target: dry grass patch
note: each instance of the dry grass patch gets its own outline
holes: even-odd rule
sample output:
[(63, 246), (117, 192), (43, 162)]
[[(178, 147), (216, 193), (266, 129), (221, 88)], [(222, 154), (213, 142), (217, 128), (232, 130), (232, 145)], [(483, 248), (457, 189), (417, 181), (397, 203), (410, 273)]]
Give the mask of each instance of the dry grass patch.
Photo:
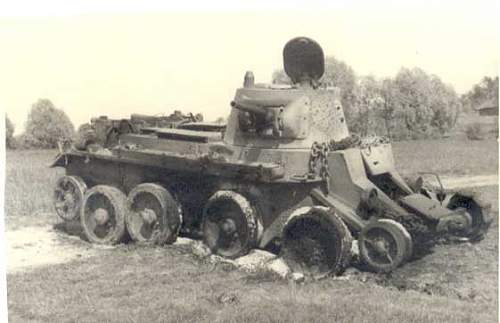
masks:
[(449, 175), (469, 175), (498, 174), (498, 144), (497, 140), (492, 139), (480, 141), (474, 141), (450, 139), (442, 139), (440, 140), (421, 140), (397, 142), (393, 143), (393, 150), (395, 157), (396, 166), (400, 173), (406, 175), (414, 174), (420, 171), (429, 171)]

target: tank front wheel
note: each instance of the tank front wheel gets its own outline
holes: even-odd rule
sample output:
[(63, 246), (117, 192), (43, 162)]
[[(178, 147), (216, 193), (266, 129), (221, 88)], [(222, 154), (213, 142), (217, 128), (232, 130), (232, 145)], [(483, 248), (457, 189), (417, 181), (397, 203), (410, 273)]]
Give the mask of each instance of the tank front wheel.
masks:
[(179, 204), (165, 188), (157, 184), (149, 183), (137, 185), (128, 195), (127, 200), (129, 211), (126, 216), (126, 225), (129, 233), (133, 240), (138, 242), (162, 244), (168, 243), (172, 243), (176, 240), (181, 224), (181, 213)]
[(209, 199), (204, 209), (202, 228), (205, 244), (216, 254), (229, 258), (235, 258), (245, 255), (252, 248), (256, 246), (259, 234), (262, 229), (255, 209), (247, 199), (238, 193), (231, 191), (218, 191)]
[(285, 260), (292, 270), (304, 272), (309, 274), (316, 278), (320, 278), (330, 274), (341, 274), (349, 264), (351, 259), (352, 236), (344, 223), (334, 212), (327, 208), (321, 207), (313, 207), (303, 211), (299, 209), (297, 213), (292, 215), (286, 223), (283, 230), (282, 253)]
[(359, 247), (361, 259), (373, 272), (390, 272), (402, 264), (412, 256), (412, 242), (411, 237), (405, 228), (398, 222), (388, 219), (382, 219), (369, 223), (362, 231), (359, 238)]
[(67, 221), (76, 220), (79, 216), (80, 210), (84, 196), (87, 187), (83, 179), (77, 176), (63, 176), (56, 182), (56, 186), (54, 192), (54, 205), (56, 212), (63, 220)]
[(125, 232), (125, 217), (128, 211), (125, 195), (118, 189), (114, 187), (105, 185), (98, 185), (87, 191), (83, 201), (80, 218), (83, 231), (90, 242), (98, 244), (116, 244), (120, 242), (124, 236)]

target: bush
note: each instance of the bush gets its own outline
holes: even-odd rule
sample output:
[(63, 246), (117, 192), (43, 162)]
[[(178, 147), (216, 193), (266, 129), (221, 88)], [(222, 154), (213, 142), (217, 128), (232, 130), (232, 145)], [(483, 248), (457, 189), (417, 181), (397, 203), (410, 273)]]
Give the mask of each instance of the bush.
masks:
[(478, 123), (474, 123), (472, 124), (467, 126), (466, 131), (466, 135), (469, 140), (479, 140), (483, 139), (481, 131), (481, 125)]
[(57, 144), (60, 139), (71, 139), (74, 135), (74, 127), (65, 112), (56, 108), (50, 100), (46, 99), (39, 99), (32, 107), (28, 117), (24, 133), (20, 138), (20, 142), (19, 143), (22, 148), (56, 148)]
[(13, 136), (15, 128), (13, 124), (10, 120), (6, 114), (5, 118), (6, 138), (6, 147), (7, 149), (11, 149), (15, 148), (14, 138)]

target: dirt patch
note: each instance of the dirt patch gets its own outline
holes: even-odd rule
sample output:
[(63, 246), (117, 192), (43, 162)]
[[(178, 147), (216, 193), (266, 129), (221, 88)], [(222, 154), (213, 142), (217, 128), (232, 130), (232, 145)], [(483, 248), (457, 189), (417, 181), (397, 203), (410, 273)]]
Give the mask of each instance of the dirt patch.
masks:
[(70, 235), (51, 226), (41, 226), (39, 227), (28, 227), (6, 232), (7, 250), (7, 273), (15, 273), (33, 269), (42, 266), (64, 263), (76, 259), (93, 256), (97, 252), (96, 248), (81, 240), (79, 236)]
[[(7, 274), (28, 271), (44, 266), (66, 263), (75, 260), (93, 256), (100, 255), (99, 251), (117, 248), (126, 247), (126, 244), (115, 246), (105, 246), (93, 245), (86, 241), (78, 223), (67, 222), (69, 223), (59, 223), (53, 226), (27, 227), (6, 232), (7, 246)], [(291, 272), (283, 261), (279, 262), (276, 255), (262, 250), (253, 250), (247, 255), (236, 260), (227, 259), (211, 254), (210, 250), (200, 241), (184, 238), (179, 238), (173, 245), (165, 248), (174, 248), (185, 254), (191, 254), (202, 261), (207, 261), (219, 265), (228, 265), (234, 268), (238, 268), (248, 272), (271, 271), (282, 277), (286, 276)]]

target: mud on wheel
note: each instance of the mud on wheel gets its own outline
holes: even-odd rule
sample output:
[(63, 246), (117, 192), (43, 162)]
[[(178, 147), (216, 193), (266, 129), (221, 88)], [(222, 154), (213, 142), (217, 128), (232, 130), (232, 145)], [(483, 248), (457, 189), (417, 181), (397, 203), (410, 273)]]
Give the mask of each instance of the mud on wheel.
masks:
[(81, 210), (80, 220), (84, 232), (89, 241), (98, 244), (116, 244), (120, 242), (124, 236), (125, 232), (125, 216), (128, 211), (125, 195), (118, 189), (114, 187), (105, 185), (98, 185), (87, 191), (84, 198)]
[(320, 207), (312, 207), (302, 213), (300, 209), (287, 221), (283, 230), (282, 253), (285, 260), (292, 270), (305, 272), (317, 278), (331, 274), (341, 274), (349, 264), (351, 257), (352, 238), (348, 229), (342, 220), (331, 209)]
[(411, 257), (413, 250), (413, 246), (411, 236), (401, 224), (393, 220), (387, 219), (380, 219), (369, 223), (361, 232), (359, 239), (359, 249), (361, 258), (364, 264), (368, 266), (370, 270), (377, 272), (389, 272), (401, 265)]
[(125, 218), (127, 228), (130, 235), (133, 240), (139, 242), (160, 244), (172, 243), (176, 240), (181, 224), (181, 212), (179, 203), (174, 198), (165, 188), (157, 184), (149, 183), (145, 183), (137, 186), (130, 192), (127, 198), (127, 202), (129, 211)]
[(258, 217), (255, 207), (242, 195), (233, 191), (218, 191), (209, 199), (204, 209), (202, 226), (204, 241), (211, 251), (219, 255), (229, 258), (235, 258), (245, 255), (248, 251), (256, 246), (262, 229), (262, 225)]
[(83, 179), (77, 176), (63, 176), (56, 182), (56, 186), (54, 192), (54, 205), (56, 212), (63, 220), (67, 221), (76, 220), (79, 216), (80, 210), (84, 196), (87, 187)]

